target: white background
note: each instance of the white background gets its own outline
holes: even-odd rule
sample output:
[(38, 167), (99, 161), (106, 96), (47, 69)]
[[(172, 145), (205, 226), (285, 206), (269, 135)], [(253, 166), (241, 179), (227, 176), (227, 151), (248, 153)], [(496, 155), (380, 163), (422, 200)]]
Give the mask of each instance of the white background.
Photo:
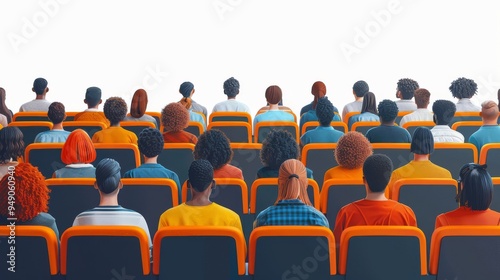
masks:
[[(0, 86), (7, 90), (7, 106), (16, 112), (21, 104), (34, 98), (31, 88), (34, 78), (45, 77), (49, 83), (48, 100), (64, 102), (68, 112), (85, 110), (83, 100), (86, 87), (97, 86), (103, 90), (103, 100), (112, 96), (122, 96), (129, 103), (136, 88), (145, 88), (149, 95), (148, 111), (158, 111), (167, 104), (181, 99), (178, 88), (183, 81), (193, 81), (196, 91), (194, 99), (211, 110), (214, 104), (225, 99), (222, 89), (223, 81), (232, 76), (240, 80), (241, 90), (237, 99), (250, 105), (253, 113), (265, 103), (264, 92), (269, 85), (276, 84), (282, 88), (284, 103), (298, 113), (301, 107), (311, 101), (310, 88), (317, 79), (326, 83), (329, 99), (340, 109), (352, 99), (352, 84), (361, 79), (367, 81), (378, 100), (394, 98), (397, 79), (408, 77), (416, 80), (431, 92), (431, 102), (438, 99), (453, 99), (448, 89), (452, 80), (462, 76), (474, 79), (479, 85), (478, 93), (473, 100), (476, 104), (488, 99), (497, 100), (497, 91), (500, 87), (500, 2), (496, 0), (452, 1), (409, 0), (357, 1), (317, 0), (304, 1), (282, 0), (177, 0), (159, 1), (89, 0), (83, 1), (69, 0), (9, 1), (1, 0), (0, 5)], [(350, 55), (341, 49), (347, 46), (353, 51)]]

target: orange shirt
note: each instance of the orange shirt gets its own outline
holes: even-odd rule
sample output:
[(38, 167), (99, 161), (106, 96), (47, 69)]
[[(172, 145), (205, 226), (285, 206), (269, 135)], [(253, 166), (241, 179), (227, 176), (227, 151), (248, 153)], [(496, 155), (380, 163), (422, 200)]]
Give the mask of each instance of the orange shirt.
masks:
[(167, 143), (191, 143), (196, 144), (198, 140), (196, 136), (188, 132), (181, 130), (183, 131), (171, 132), (167, 132), (163, 133), (164, 142)]
[(351, 226), (372, 225), (401, 225), (416, 226), (417, 224), (415, 215), (411, 208), (394, 200), (390, 200), (378, 201), (362, 199), (344, 206), (339, 212), (337, 216), (333, 233), (335, 237), (337, 244), (339, 244), (341, 235), (344, 229)]
[(337, 166), (332, 168), (325, 172), (324, 178), (324, 182), (325, 182), (329, 179), (362, 179), (363, 177), (363, 171), (361, 166), (361, 168), (351, 169), (346, 168), (342, 166)]
[(238, 168), (229, 164), (227, 164), (216, 170), (214, 170), (214, 178), (234, 178), (244, 180), (243, 175), (241, 169)]
[(484, 210), (472, 210), (468, 207), (462, 206), (452, 211), (445, 213), (439, 215), (436, 219), (435, 229), (442, 226), (463, 225), (500, 225), (500, 213), (490, 209)]
[(117, 126), (113, 126), (95, 133), (92, 138), (92, 142), (97, 143), (128, 143), (137, 144), (138, 139), (136, 134), (121, 127)]
[(85, 111), (79, 113), (75, 115), (74, 120), (77, 121), (97, 121), (105, 123), (107, 127), (111, 126), (109, 121), (105, 116), (103, 112), (97, 111)]

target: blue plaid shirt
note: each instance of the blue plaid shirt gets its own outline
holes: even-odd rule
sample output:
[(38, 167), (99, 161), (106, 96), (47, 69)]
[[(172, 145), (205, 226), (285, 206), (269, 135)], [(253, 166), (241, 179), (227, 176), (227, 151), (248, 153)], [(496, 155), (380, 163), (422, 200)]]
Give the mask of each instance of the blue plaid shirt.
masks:
[(306, 226), (313, 225), (329, 227), (328, 221), (324, 215), (313, 207), (305, 204), (300, 199), (292, 199), (290, 200), (281, 200), (275, 206), (271, 206), (259, 213), (254, 223), (254, 227), (276, 225), (302, 225)]

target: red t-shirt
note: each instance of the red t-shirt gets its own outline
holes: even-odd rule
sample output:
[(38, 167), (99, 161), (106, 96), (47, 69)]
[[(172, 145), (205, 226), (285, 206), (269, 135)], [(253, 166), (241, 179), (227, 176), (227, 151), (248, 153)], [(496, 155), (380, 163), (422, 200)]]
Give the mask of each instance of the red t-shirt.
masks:
[(181, 130), (183, 131), (171, 132), (167, 132), (163, 133), (164, 142), (167, 143), (191, 143), (196, 144), (197, 142), (197, 137), (194, 135), (188, 132)]
[(472, 210), (468, 207), (463, 206), (452, 211), (445, 213), (439, 215), (436, 219), (435, 229), (442, 226), (463, 225), (500, 225), (500, 213), (490, 209), (484, 210)]
[(216, 170), (214, 170), (214, 178), (234, 178), (244, 180), (243, 175), (241, 169), (238, 168), (229, 164), (227, 164)]

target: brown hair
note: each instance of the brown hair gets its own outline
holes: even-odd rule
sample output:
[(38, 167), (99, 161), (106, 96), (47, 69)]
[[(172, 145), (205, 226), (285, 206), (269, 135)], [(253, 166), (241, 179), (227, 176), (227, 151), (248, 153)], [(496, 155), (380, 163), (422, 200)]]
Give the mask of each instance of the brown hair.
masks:
[(361, 168), (366, 158), (372, 154), (372, 147), (370, 143), (366, 137), (362, 133), (355, 131), (350, 131), (345, 134), (339, 138), (334, 154), (335, 154), (335, 158), (339, 165), (349, 169)]
[(161, 113), (161, 121), (164, 127), (167, 132), (173, 131), (174, 132), (180, 131), (187, 127), (189, 123), (190, 118), (188, 110), (184, 106), (179, 103), (171, 103), (164, 107)]
[(135, 118), (139, 118), (141, 117), (145, 114), (147, 107), (148, 101), (148, 97), (146, 91), (143, 89), (138, 89), (134, 94), (132, 100), (130, 110), (130, 115)]
[(275, 203), (276, 205), (280, 200), (295, 199), (299, 199), (307, 205), (312, 205), (309, 199), (307, 192), (308, 181), (307, 176), (307, 172), (305, 167), (299, 160), (293, 159), (289, 159), (284, 162), (281, 166), (279, 171), (278, 184), (278, 195), (277, 199)]
[(418, 108), (426, 108), (429, 104), (430, 97), (430, 93), (427, 89), (421, 88), (417, 89), (416, 89), (414, 94), (415, 102), (416, 103)]

